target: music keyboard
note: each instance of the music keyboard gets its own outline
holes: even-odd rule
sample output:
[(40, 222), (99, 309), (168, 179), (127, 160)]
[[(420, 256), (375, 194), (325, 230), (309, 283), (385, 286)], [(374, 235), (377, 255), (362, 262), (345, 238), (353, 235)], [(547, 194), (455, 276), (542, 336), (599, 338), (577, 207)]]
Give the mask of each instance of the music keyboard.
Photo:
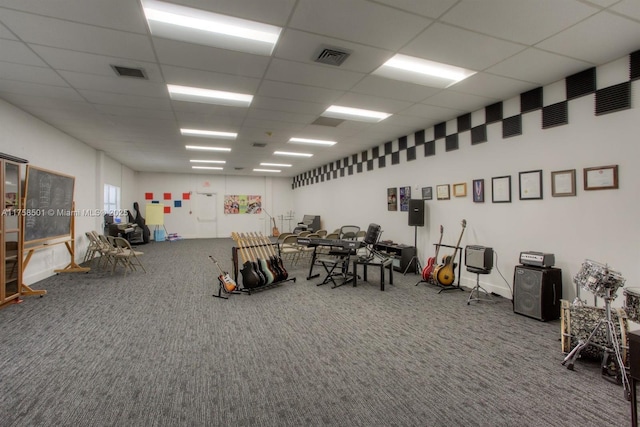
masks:
[(325, 246), (334, 247), (339, 247), (343, 249), (357, 249), (364, 246), (364, 242), (360, 241), (352, 240), (342, 240), (340, 239), (336, 240), (332, 239), (312, 238), (299, 237), (297, 240), (298, 244), (309, 247)]

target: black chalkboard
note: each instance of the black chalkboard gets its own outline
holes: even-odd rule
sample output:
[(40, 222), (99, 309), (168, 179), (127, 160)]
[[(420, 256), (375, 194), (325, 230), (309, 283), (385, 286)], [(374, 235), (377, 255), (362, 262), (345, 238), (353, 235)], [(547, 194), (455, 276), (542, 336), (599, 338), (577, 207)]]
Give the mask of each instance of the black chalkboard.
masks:
[(70, 236), (71, 232), (71, 221), (73, 214), (73, 198), (75, 178), (70, 176), (42, 169), (28, 165), (26, 173), (25, 198), (26, 202), (23, 213), (25, 219), (24, 238), (25, 242), (39, 241)]

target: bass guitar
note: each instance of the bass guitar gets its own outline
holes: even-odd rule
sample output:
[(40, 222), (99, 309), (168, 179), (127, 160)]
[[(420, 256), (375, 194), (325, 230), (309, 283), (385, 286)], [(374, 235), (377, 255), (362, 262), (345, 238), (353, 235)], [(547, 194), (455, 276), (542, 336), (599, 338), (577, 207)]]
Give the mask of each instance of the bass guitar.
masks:
[(256, 265), (251, 261), (247, 255), (244, 250), (243, 243), (239, 236), (235, 233), (232, 233), (232, 237), (234, 241), (238, 244), (238, 252), (239, 252), (243, 262), (243, 266), (240, 271), (242, 275), (242, 280), (244, 288), (251, 289), (262, 285), (264, 279), (261, 275)]
[(422, 278), (424, 281), (428, 281), (432, 278), (433, 270), (434, 272), (434, 267), (437, 261), (438, 255), (442, 240), (443, 236), (443, 227), (444, 226), (440, 225), (440, 236), (438, 244), (436, 248), (435, 256), (428, 258), (426, 265), (422, 272)]
[(222, 288), (225, 292), (230, 293), (234, 292), (237, 288), (236, 282), (232, 279), (228, 273), (223, 271), (219, 265), (217, 260), (212, 256), (208, 256), (215, 264), (220, 272), (218, 279)]
[(434, 269), (433, 275), (437, 283), (443, 286), (447, 286), (451, 285), (454, 281), (455, 277), (455, 271), (454, 269), (455, 259), (464, 231), (466, 227), (466, 220), (462, 219), (462, 228), (459, 239), (455, 247), (453, 255), (447, 256), (443, 258), (444, 264), (439, 266)]

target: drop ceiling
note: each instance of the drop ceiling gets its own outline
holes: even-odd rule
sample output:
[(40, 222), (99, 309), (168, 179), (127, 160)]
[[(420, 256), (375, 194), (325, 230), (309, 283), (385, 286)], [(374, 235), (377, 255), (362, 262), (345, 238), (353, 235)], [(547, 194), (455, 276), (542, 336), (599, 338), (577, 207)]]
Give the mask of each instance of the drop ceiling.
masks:
[[(612, 61), (640, 49), (640, 3), (636, 0), (426, 0), (177, 0), (172, 3), (282, 27), (281, 35), (271, 56), (251, 54), (162, 38), (151, 34), (139, 0), (0, 0), (0, 98), (137, 171), (292, 177), (313, 168), (401, 137), (560, 79), (577, 72)], [(374, 74), (375, 70), (397, 53), (475, 70), (476, 74), (445, 89), (394, 80)], [(169, 99), (168, 84), (252, 94), (254, 98), (249, 107), (220, 106)], [(377, 123), (320, 119), (323, 112), (332, 104), (386, 112), (393, 115)], [(180, 134), (180, 128), (214, 130), (239, 134), (234, 141), (218, 141)], [(339, 66), (314, 61), (326, 47), (350, 54)], [(194, 171), (190, 159), (226, 160), (223, 171)], [(215, 144), (232, 147), (229, 153), (204, 153), (185, 150), (185, 145)], [(300, 146), (287, 143), (293, 137), (338, 141), (334, 146)], [(112, 66), (142, 68), (148, 79), (117, 76)], [(264, 162), (292, 164), (278, 173), (252, 172)], [(274, 151), (303, 151), (314, 154), (309, 158), (285, 158), (273, 155)]]

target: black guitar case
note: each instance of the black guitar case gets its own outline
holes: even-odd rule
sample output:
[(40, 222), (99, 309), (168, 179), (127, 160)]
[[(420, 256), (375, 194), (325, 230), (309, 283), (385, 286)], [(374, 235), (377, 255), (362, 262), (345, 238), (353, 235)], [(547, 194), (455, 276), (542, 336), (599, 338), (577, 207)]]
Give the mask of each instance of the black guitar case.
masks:
[(134, 221), (142, 230), (143, 241), (145, 244), (150, 242), (150, 231), (148, 227), (145, 220), (142, 216), (139, 210), (139, 206), (137, 202), (134, 202), (133, 206), (135, 211), (136, 211), (136, 216)]

